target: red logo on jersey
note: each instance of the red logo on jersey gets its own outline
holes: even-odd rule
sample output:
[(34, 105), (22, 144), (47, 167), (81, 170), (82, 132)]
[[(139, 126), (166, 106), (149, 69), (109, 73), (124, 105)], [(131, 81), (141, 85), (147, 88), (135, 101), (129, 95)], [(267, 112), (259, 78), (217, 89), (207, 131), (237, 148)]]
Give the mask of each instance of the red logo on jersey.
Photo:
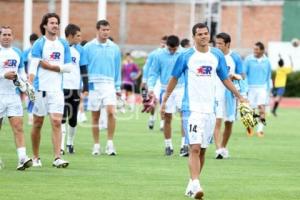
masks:
[(9, 59), (5, 61), (4, 60), (3, 67), (5, 68), (14, 67), (12, 68), (17, 67), (17, 60), (13, 59)]
[(50, 55), (50, 60), (59, 60), (60, 58), (60, 54), (61, 56), (60, 52), (52, 52)]
[(210, 76), (212, 72), (212, 67), (210, 66), (201, 66), (197, 68), (197, 71), (198, 75), (203, 76)]

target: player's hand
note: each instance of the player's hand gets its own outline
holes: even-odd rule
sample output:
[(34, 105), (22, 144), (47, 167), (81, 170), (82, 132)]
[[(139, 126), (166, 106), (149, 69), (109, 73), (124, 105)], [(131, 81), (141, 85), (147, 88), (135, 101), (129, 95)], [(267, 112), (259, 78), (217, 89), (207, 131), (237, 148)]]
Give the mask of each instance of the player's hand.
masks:
[(249, 104), (249, 101), (245, 98), (242, 96), (241, 95), (238, 99), (238, 100), (240, 103), (244, 103)]
[(84, 93), (83, 91), (81, 97), (83, 98), (88, 96), (89, 92), (88, 91), (84, 91)]
[(10, 71), (4, 74), (4, 78), (10, 80), (15, 80), (17, 77), (17, 75), (15, 71)]
[(232, 74), (231, 76), (231, 80), (242, 80), (243, 79), (241, 75), (237, 74)]
[(160, 108), (161, 116), (164, 116), (165, 115), (166, 103), (163, 102), (161, 105), (161, 110)]

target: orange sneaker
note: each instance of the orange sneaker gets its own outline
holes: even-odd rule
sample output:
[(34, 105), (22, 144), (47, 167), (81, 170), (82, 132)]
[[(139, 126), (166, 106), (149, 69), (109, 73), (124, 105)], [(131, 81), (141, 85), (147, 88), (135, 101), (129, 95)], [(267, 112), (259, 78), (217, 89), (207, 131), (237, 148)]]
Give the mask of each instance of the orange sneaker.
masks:
[(252, 128), (249, 127), (245, 130), (247, 130), (247, 136), (251, 137), (252, 136), (254, 135), (254, 132)]
[(264, 137), (264, 132), (262, 131), (258, 132), (257, 131), (257, 136), (260, 137)]

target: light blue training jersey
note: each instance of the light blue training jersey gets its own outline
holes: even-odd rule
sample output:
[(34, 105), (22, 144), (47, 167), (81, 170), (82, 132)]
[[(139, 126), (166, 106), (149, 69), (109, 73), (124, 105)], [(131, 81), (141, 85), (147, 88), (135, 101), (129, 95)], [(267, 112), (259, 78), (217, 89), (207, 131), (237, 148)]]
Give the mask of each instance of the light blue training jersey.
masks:
[(148, 81), (149, 74), (151, 65), (152, 65), (154, 57), (156, 53), (163, 49), (164, 48), (158, 48), (149, 53), (145, 63), (143, 67), (143, 71), (142, 80), (143, 83), (147, 83)]
[(89, 80), (90, 90), (94, 90), (93, 86), (95, 82), (98, 83), (111, 84), (115, 86), (116, 91), (120, 91), (121, 81), (121, 52), (119, 48), (115, 43), (110, 40), (107, 40), (106, 43), (100, 43), (97, 39), (93, 39), (93, 40), (87, 43), (84, 47), (87, 55), (88, 67)]
[[(153, 90), (155, 85), (158, 78), (160, 78), (161, 85), (161, 89), (166, 89), (168, 83), (171, 77), (172, 72), (176, 61), (181, 53), (178, 49), (175, 53), (171, 54), (167, 48), (165, 48), (155, 53), (152, 64), (150, 68), (150, 70), (147, 84), (149, 89), (149, 90)], [(177, 87), (183, 87), (184, 82), (183, 77), (183, 76), (178, 79), (178, 82)]]
[(244, 68), (249, 88), (254, 88), (252, 87), (260, 88), (264, 88), (269, 89), (270, 85), (269, 81), (271, 77), (271, 65), (269, 59), (265, 56), (259, 59), (257, 59), (254, 55), (250, 55), (245, 59), (244, 64)]

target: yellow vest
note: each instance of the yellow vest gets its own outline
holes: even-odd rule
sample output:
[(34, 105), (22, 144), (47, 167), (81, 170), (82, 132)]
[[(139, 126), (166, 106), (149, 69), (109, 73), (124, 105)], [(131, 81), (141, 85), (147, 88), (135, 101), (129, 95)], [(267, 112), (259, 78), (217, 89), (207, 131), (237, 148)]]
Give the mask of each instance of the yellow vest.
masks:
[(279, 87), (285, 87), (286, 85), (287, 75), (292, 72), (292, 68), (290, 67), (278, 67), (276, 71), (276, 73), (274, 87), (278, 88)]

